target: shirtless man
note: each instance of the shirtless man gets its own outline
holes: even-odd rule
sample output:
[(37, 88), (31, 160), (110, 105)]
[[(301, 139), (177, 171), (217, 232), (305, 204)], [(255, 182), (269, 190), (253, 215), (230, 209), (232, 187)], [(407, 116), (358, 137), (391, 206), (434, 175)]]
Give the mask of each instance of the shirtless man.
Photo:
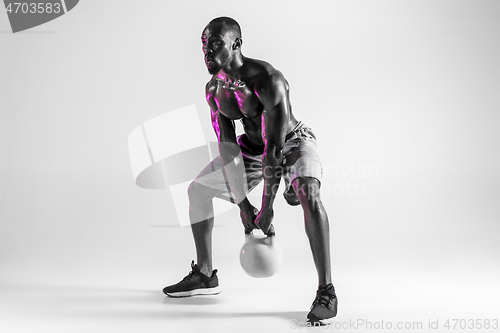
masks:
[[(273, 204), (281, 178), (285, 181), (285, 200), (291, 205), (301, 205), (304, 211), (305, 227), (318, 275), (318, 291), (307, 318), (310, 322), (325, 324), (331, 322), (337, 311), (337, 300), (331, 278), (328, 218), (319, 196), (320, 180), (322, 171), (316, 148), (316, 138), (312, 130), (294, 117), (289, 98), (289, 86), (283, 75), (268, 63), (243, 56), (241, 50), (242, 43), (240, 27), (236, 21), (227, 17), (220, 17), (211, 21), (204, 29), (201, 37), (206, 66), (212, 77), (206, 86), (206, 98), (211, 110), (213, 128), (218, 138), (220, 155), (209, 164), (191, 184), (188, 191), (190, 203), (190, 217), (197, 255), (197, 264), (191, 263), (192, 271), (179, 283), (164, 288), (163, 292), (172, 297), (182, 297), (202, 294), (207, 295), (219, 293), (217, 270), (212, 270), (212, 231), (214, 222), (212, 198), (217, 197), (228, 200), (238, 205), (245, 232), (249, 233), (254, 229), (260, 229), (269, 236), (274, 235), (273, 218)], [(254, 207), (245, 196), (262, 180), (264, 181), (261, 209)], [(236, 137), (234, 120), (241, 120), (245, 134)]]

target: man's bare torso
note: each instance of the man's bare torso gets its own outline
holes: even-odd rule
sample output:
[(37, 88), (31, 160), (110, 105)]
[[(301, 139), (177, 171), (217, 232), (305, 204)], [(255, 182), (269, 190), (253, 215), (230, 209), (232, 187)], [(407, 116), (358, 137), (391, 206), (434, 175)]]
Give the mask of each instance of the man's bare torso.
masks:
[(262, 135), (262, 115), (264, 108), (255, 91), (255, 84), (257, 80), (264, 80), (271, 75), (276, 75), (285, 82), (286, 90), (286, 103), (288, 110), (289, 117), (283, 121), (282, 125), (287, 128), (286, 132), (287, 134), (293, 129), (297, 122), (292, 113), (288, 92), (289, 88), (288, 83), (280, 72), (267, 63), (263, 61), (247, 58), (245, 72), (237, 83), (229, 82), (223, 77), (219, 77), (218, 74), (214, 75), (207, 85), (207, 100), (212, 98), (215, 102), (214, 107), (227, 118), (233, 121), (240, 120), (244, 130), (251, 144), (257, 149), (263, 150), (264, 146)]

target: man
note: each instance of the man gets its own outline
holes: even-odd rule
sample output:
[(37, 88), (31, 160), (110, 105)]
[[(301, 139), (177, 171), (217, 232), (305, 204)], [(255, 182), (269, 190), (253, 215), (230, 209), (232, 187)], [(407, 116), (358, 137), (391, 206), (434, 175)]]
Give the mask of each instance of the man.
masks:
[[(320, 180), (322, 173), (321, 165), (316, 149), (316, 139), (312, 130), (294, 117), (291, 108), (288, 83), (280, 72), (265, 62), (243, 56), (241, 50), (242, 43), (240, 27), (236, 21), (227, 17), (220, 17), (211, 21), (204, 29), (201, 37), (206, 66), (213, 78), (206, 84), (206, 98), (211, 110), (213, 127), (218, 138), (220, 155), (209, 164), (190, 185), (188, 192), (190, 203), (190, 217), (197, 255), (197, 264), (191, 263), (192, 271), (182, 281), (163, 290), (166, 295), (177, 297), (219, 293), (217, 270), (212, 270), (212, 230), (214, 221), (212, 199), (217, 197), (229, 200), (239, 206), (241, 219), (247, 233), (258, 228), (270, 236), (274, 235), (273, 220), (273, 204), (281, 177), (285, 182), (286, 188), (284, 196), (289, 205), (301, 205), (304, 211), (306, 233), (308, 237), (318, 275), (319, 284), (316, 296), (308, 316), (310, 322), (327, 324), (337, 313), (337, 300), (331, 278), (328, 219), (319, 196)], [(254, 207), (245, 196), (262, 180), (264, 181), (261, 209)], [(242, 122), (245, 134), (236, 137), (234, 123), (238, 118)]]

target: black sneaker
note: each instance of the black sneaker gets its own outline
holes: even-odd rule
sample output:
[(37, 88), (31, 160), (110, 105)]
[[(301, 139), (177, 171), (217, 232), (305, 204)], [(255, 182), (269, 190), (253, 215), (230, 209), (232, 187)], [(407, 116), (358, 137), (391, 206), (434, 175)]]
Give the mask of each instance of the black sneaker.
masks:
[(214, 295), (220, 293), (219, 284), (218, 286), (217, 269), (213, 270), (211, 277), (209, 277), (204, 274), (200, 272), (198, 265), (194, 264), (194, 259), (191, 264), (192, 271), (178, 283), (174, 285), (168, 286), (163, 289), (163, 293), (169, 296), (174, 297), (184, 297), (198, 295)]
[(312, 323), (319, 323), (323, 326), (332, 322), (337, 313), (337, 299), (333, 285), (331, 283), (327, 285), (320, 285), (317, 292), (316, 297), (307, 316), (308, 321)]

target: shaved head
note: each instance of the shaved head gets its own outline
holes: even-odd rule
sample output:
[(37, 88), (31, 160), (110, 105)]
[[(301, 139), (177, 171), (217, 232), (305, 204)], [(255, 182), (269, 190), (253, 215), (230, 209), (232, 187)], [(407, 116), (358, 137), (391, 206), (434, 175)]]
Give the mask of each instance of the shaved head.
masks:
[(229, 17), (218, 17), (209, 22), (207, 26), (220, 26), (224, 34), (228, 33), (232, 35), (233, 40), (237, 38), (241, 38), (241, 30), (239, 24), (233, 19)]

